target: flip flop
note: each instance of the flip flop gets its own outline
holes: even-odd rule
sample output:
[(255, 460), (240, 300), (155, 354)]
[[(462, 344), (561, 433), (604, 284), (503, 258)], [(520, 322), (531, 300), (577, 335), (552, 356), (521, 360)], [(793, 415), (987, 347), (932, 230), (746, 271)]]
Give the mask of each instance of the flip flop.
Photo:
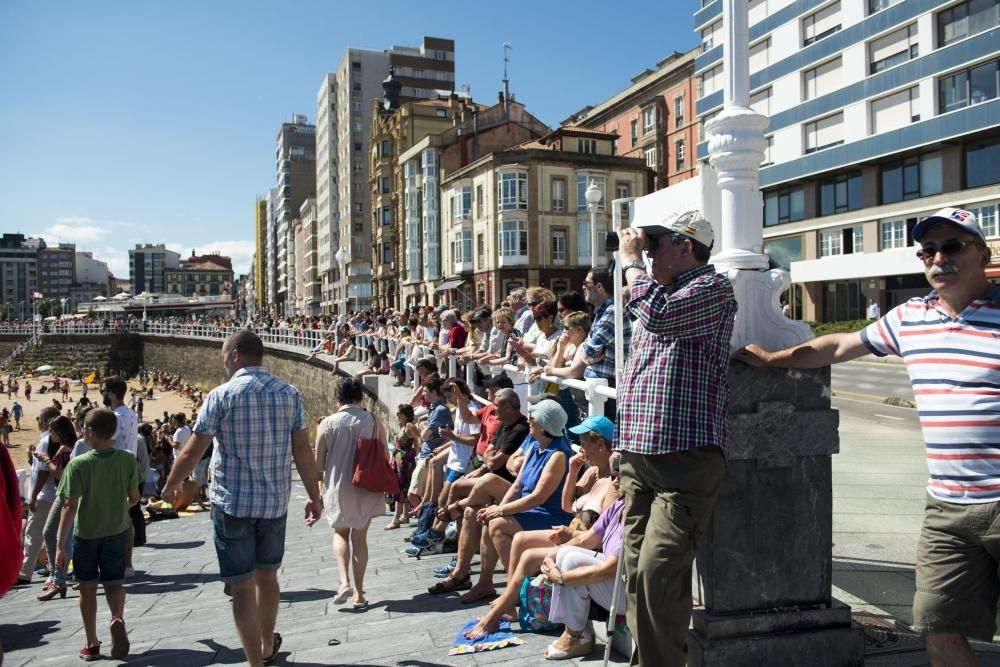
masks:
[(366, 599), (361, 602), (353, 603), (352, 608), (356, 611), (364, 611), (368, 609), (369, 605), (369, 601)]
[(262, 662), (266, 665), (276, 662), (278, 655), (278, 653), (282, 643), (282, 636), (277, 632), (273, 632), (273, 647), (271, 655), (264, 658)]
[(471, 604), (483, 600), (492, 598), (497, 596), (496, 589), (489, 589), (491, 590), (471, 592), (467, 593), (460, 597), (460, 602), (463, 604)]
[(346, 602), (349, 597), (353, 594), (353, 587), (349, 585), (344, 588), (338, 591), (336, 595), (333, 600), (334, 604), (342, 604)]
[(437, 595), (464, 590), (471, 589), (471, 577), (467, 576), (459, 580), (449, 578), (438, 582), (433, 586), (428, 588), (428, 593), (432, 595)]

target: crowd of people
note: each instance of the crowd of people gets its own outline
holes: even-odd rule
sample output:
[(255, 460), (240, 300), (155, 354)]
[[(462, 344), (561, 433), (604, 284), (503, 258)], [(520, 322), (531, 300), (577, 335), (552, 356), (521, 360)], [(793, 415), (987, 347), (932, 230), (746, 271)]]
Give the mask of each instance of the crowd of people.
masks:
[[(548, 660), (585, 656), (594, 649), (594, 608), (623, 612), (634, 643), (632, 665), (684, 665), (692, 602), (692, 562), (711, 518), (725, 474), (728, 432), (728, 371), (732, 358), (757, 366), (819, 366), (871, 354), (917, 355), (928, 370), (910, 368), (924, 422), (931, 470), (928, 511), (918, 554), (914, 625), (924, 634), (933, 665), (975, 664), (967, 638), (992, 639), (998, 590), (995, 520), (999, 474), (996, 338), (1000, 329), (1000, 292), (984, 275), (991, 254), (973, 214), (949, 208), (919, 223), (913, 232), (933, 293), (892, 309), (859, 333), (825, 336), (784, 351), (766, 351), (753, 344), (733, 355), (730, 346), (737, 306), (731, 283), (708, 262), (715, 237), (710, 223), (697, 211), (674, 216), (661, 229), (621, 229), (619, 256), (627, 292), (622, 300), (624, 329), (616, 330), (611, 273), (593, 268), (577, 291), (556, 295), (546, 288), (514, 289), (494, 310), (483, 305), (464, 313), (448, 308), (356, 313), (342, 321), (312, 318), (260, 323), (256, 327), (322, 331), (310, 356), (337, 368), (358, 355), (358, 336), (387, 341), (366, 350), (362, 369), (336, 378), (332, 413), (318, 420), (313, 444), (299, 391), (266, 370), (262, 338), (246, 327), (226, 336), (221, 353), (228, 381), (203, 396), (189, 392), (200, 408), (189, 431), (182, 414), (171, 419), (170, 464), (154, 456), (147, 465), (162, 466), (161, 498), (173, 503), (187, 479), (205, 465), (210, 471), (207, 494), (221, 578), (232, 595), (234, 620), (249, 665), (270, 664), (283, 641), (276, 627), (280, 591), (276, 572), (282, 562), (293, 463), (308, 495), (303, 515), (310, 527), (326, 514), (340, 580), (332, 602), (366, 611), (367, 534), (373, 519), (391, 513), (385, 531), (411, 526), (409, 554), (455, 551), (450, 563), (434, 568), (430, 595), (458, 594), (459, 604), (497, 598), (465, 636), (478, 641), (514, 619), (526, 630), (563, 630), (543, 653)], [(101, 387), (113, 413), (97, 408), (83, 414), (85, 455), (66, 448), (76, 438), (70, 421), (53, 412), (30, 501), (22, 574), (28, 578), (42, 540), (54, 539), (56, 569), (66, 558), (67, 519), (100, 477), (95, 464), (105, 450), (123, 449), (134, 455), (115, 468), (115, 512), (99, 526), (79, 519), (73, 549), (86, 556), (76, 571), (83, 592), (99, 578), (111, 592), (113, 656), (127, 642), (120, 603), (130, 532), (120, 520), (137, 501), (141, 462), (134, 442), (118, 443), (121, 431), (140, 432), (119, 380), (110, 377)], [(415, 388), (386, 424), (365, 408), (364, 375), (386, 374), (401, 385), (408, 365), (415, 370)], [(370, 489), (354, 468), (355, 452), (362, 441), (378, 442), (392, 480), (388, 494)], [(553, 378), (605, 378), (618, 392), (599, 415)], [(514, 366), (545, 387), (525, 403), (509, 374), (492, 369)], [(81, 605), (89, 652), (96, 644), (92, 601)], [(64, 590), (65, 574), (55, 571), (48, 599)], [(616, 376), (615, 338), (623, 343), (622, 373)], [(161, 386), (184, 390), (180, 378), (156, 377)], [(41, 476), (56, 478), (64, 478), (45, 495)], [(55, 536), (49, 534), (56, 503), (61, 503)], [(471, 566), (478, 553), (480, 569), (474, 581)], [(106, 540), (107, 548), (94, 550), (93, 539)], [(497, 569), (506, 572), (500, 595)]]

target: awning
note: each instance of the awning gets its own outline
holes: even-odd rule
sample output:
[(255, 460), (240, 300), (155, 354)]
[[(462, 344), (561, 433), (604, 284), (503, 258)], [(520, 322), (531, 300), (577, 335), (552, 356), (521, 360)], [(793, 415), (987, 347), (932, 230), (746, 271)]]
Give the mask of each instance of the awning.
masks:
[(461, 279), (457, 279), (453, 280), (445, 281), (442, 284), (435, 288), (434, 292), (440, 292), (450, 290), (462, 285), (465, 281)]

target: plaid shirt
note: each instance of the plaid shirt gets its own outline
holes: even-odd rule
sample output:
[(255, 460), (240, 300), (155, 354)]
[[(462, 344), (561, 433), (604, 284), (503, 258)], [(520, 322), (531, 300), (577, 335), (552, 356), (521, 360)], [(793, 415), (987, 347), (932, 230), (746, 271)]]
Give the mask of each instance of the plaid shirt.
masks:
[(286, 514), (291, 487), (292, 433), (308, 428), (299, 390), (274, 377), (261, 366), (243, 368), (234, 373), (228, 382), (213, 389), (206, 397), (194, 429), (195, 433), (214, 436), (217, 442), (211, 460), (210, 501), (231, 517), (276, 518)]
[(708, 446), (719, 446), (725, 454), (728, 429), (728, 388), (727, 377), (730, 358), (730, 343), (737, 306), (732, 285), (725, 276), (717, 273), (712, 265), (704, 265), (676, 276), (673, 293), (647, 276), (638, 276), (633, 284), (630, 301), (626, 307), (627, 314), (635, 318), (635, 333), (618, 390), (618, 411), (614, 449), (645, 455), (657, 455)]
[[(614, 385), (615, 361), (614, 301), (609, 297), (595, 309), (593, 323), (587, 337), (582, 344), (583, 353), (589, 358), (601, 358), (598, 362), (586, 367), (584, 371), (584, 378), (605, 378), (609, 380), (609, 384)], [(631, 322), (628, 317), (624, 317), (623, 349), (627, 358), (630, 349), (631, 333)]]

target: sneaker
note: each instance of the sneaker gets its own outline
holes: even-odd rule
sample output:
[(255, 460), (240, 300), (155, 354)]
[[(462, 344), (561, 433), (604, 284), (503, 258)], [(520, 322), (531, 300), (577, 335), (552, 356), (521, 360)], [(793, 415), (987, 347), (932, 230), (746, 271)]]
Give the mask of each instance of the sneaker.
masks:
[(412, 545), (416, 547), (428, 547), (443, 543), (445, 540), (445, 534), (430, 530), (425, 533), (414, 538), (411, 542)]
[(408, 547), (403, 551), (409, 556), (419, 558), (423, 556), (443, 553), (444, 549), (444, 542), (438, 542), (421, 547), (413, 546)]
[(127, 566), (125, 569), (125, 577), (128, 578), (134, 577), (135, 573), (135, 570), (133, 566)]
[(101, 644), (98, 640), (97, 644), (85, 646), (80, 652), (79, 657), (86, 661), (93, 661), (101, 658), (100, 648)]
[(450, 575), (454, 570), (457, 566), (457, 557), (453, 557), (448, 565), (439, 567), (434, 569), (433, 572), (434, 576), (438, 578), (444, 578)]
[(110, 625), (110, 630), (112, 637), (111, 657), (117, 660), (123, 660), (129, 654), (130, 645), (125, 624), (122, 618), (117, 616), (112, 618)]

